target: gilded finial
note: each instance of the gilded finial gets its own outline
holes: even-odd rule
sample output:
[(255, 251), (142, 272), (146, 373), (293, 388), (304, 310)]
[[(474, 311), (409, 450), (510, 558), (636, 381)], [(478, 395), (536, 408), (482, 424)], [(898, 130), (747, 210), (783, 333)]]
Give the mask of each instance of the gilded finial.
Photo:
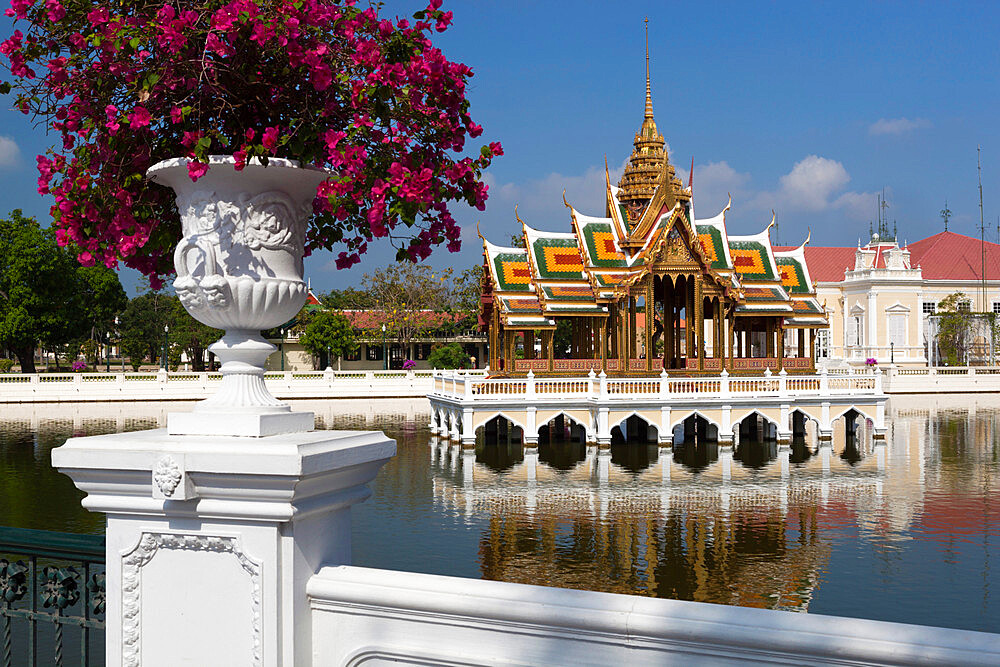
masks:
[(648, 17), (644, 17), (645, 31), (645, 47), (646, 69), (646, 95), (645, 118), (652, 119), (653, 115), (651, 96), (649, 61), (648, 34)]
[(772, 210), (772, 218), (769, 224), (765, 230), (767, 232), (769, 232), (770, 228), (776, 224), (776, 215), (773, 209)]
[(731, 207), (732, 200), (731, 193), (727, 193), (728, 199), (727, 204), (723, 210), (723, 214), (724, 213), (730, 209)]
[(566, 207), (572, 210), (572, 206), (568, 203), (565, 194), (565, 188), (562, 192), (562, 196), (564, 204)]
[(515, 204), (514, 208), (514, 212), (516, 220), (523, 226), (525, 223), (519, 217), (517, 211), (517, 204)]
[(803, 247), (809, 243), (811, 238), (811, 228), (807, 227), (807, 237), (803, 244), (802, 245)]
[(485, 237), (481, 234), (479, 226), (479, 221), (477, 221), (476, 226), (476, 231), (479, 238), (485, 242), (486, 241)]

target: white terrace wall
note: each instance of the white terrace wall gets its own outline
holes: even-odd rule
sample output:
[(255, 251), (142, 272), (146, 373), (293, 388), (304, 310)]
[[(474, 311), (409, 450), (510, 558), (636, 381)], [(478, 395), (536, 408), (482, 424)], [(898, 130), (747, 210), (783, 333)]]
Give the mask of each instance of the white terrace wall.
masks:
[(823, 665), (967, 665), (1000, 664), (1000, 635), (846, 618), (524, 585), (343, 566), (324, 568), (309, 581), (307, 591), (312, 611), (313, 665), (397, 665), (725, 665), (768, 664)]
[[(0, 374), (0, 403), (128, 401), (199, 400), (214, 394), (221, 382), (221, 373), (168, 373), (161, 371), (152, 373), (20, 374)], [(268, 388), (274, 396), (282, 400), (320, 398), (399, 397), (424, 397), (432, 389), (431, 371), (333, 371), (266, 373), (265, 380)], [(483, 371), (470, 371), (472, 375), (481, 376)]]

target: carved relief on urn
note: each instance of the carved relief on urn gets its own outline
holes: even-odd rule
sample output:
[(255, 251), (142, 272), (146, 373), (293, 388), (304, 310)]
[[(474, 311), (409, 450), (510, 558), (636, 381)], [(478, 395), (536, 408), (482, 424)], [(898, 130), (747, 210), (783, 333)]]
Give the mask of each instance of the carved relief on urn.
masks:
[(209, 348), (222, 361), (223, 385), (218, 394), (196, 406), (195, 412), (234, 412), (259, 414), (289, 412), (291, 408), (273, 398), (264, 386), (263, 375), (267, 356), (276, 348), (261, 337), (259, 331), (280, 326), (294, 317), (305, 302), (308, 288), (303, 280), (303, 258), (306, 227), (318, 185), (331, 176), (328, 171), (300, 167), (293, 161), (271, 158), (266, 166), (252, 162), (237, 172), (232, 157), (212, 156), (207, 172), (195, 183), (189, 178), (186, 159), (165, 160), (148, 169), (147, 177), (174, 190), (183, 233), (174, 255), (177, 276), (173, 285), (180, 300), (192, 317), (209, 326), (226, 330), (226, 336)]

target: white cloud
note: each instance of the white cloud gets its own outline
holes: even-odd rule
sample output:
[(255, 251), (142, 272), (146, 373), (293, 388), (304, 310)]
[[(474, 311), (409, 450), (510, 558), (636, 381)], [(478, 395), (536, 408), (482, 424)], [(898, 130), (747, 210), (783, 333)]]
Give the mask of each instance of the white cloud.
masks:
[[(748, 201), (746, 188), (751, 178), (749, 174), (736, 171), (725, 161), (707, 163), (703, 165), (695, 165), (693, 187), (697, 218), (702, 219), (714, 216), (725, 207), (730, 195), (737, 201)], [(689, 178), (688, 170), (677, 168), (677, 174), (683, 184), (687, 185)]]
[(780, 177), (777, 189), (758, 193), (749, 203), (748, 208), (764, 210), (775, 210), (780, 215), (788, 213), (817, 213), (832, 210), (842, 210), (852, 217), (859, 219), (870, 213), (875, 193), (842, 192), (850, 181), (850, 176), (843, 164), (835, 160), (815, 155), (809, 155), (795, 164), (790, 172)]
[[(603, 165), (590, 166), (582, 173), (571, 175), (554, 172), (540, 178), (519, 183), (498, 183), (489, 171), (484, 176), (484, 180), (490, 188), (486, 211), (479, 215), (481, 232), (493, 242), (502, 245), (507, 244), (511, 234), (520, 233), (520, 227), (514, 216), (514, 205), (518, 206), (518, 216), (530, 226), (543, 230), (563, 232), (571, 230), (569, 212), (563, 204), (563, 190), (568, 203), (584, 214), (600, 217), (605, 214), (605, 170)], [(476, 242), (476, 222), (463, 226), (463, 243)], [(616, 185), (624, 169), (624, 162), (620, 166), (610, 169), (611, 183)]]
[[(726, 204), (728, 196), (733, 195), (733, 218), (765, 224), (773, 208), (781, 221), (792, 217), (836, 215), (853, 220), (867, 220), (873, 215), (876, 194), (846, 190), (852, 178), (842, 162), (816, 155), (807, 155), (782, 176), (773, 189), (753, 188), (750, 173), (740, 171), (724, 161), (695, 165), (694, 190), (697, 218), (715, 216)], [(518, 204), (518, 215), (529, 225), (547, 231), (570, 231), (570, 218), (561, 198), (565, 188), (567, 201), (578, 210), (588, 215), (603, 216), (605, 203), (605, 176), (602, 164), (589, 167), (577, 174), (551, 173), (536, 179), (519, 182), (498, 183), (489, 171), (484, 177), (491, 190), (486, 212), (463, 217), (463, 242), (466, 249), (479, 249), (475, 221), (479, 219), (481, 232), (494, 243), (507, 245), (511, 235), (521, 233), (512, 209)], [(611, 170), (612, 185), (618, 183), (626, 162)], [(676, 172), (684, 185), (688, 184), (688, 169), (677, 167)]]
[(885, 135), (898, 135), (915, 130), (928, 128), (932, 126), (931, 122), (928, 119), (918, 118), (911, 119), (902, 117), (893, 119), (880, 119), (869, 126), (869, 134), (874, 136)]
[(0, 168), (8, 168), (17, 166), (20, 162), (20, 150), (17, 144), (13, 138), (6, 136), (0, 136)]

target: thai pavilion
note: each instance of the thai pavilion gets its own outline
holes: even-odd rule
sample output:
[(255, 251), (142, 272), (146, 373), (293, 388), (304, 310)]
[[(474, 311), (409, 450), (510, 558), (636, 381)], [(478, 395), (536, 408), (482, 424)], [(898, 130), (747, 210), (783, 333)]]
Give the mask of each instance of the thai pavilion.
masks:
[(523, 247), (500, 247), (483, 238), (485, 264), (480, 322), (488, 332), (491, 376), (570, 375), (593, 369), (614, 376), (659, 374), (664, 368), (671, 375), (761, 372), (766, 369), (805, 372), (815, 369), (815, 328), (827, 328), (824, 310), (817, 301), (802, 247), (775, 253), (769, 239), (770, 226), (752, 237), (727, 234), (726, 209), (710, 219), (695, 219), (691, 182), (685, 188), (671, 164), (653, 116), (647, 58), (645, 114), (621, 181), (613, 186), (607, 167), (604, 217), (587, 216), (567, 203), (570, 231), (554, 232), (531, 227), (514, 214), (522, 228)]

